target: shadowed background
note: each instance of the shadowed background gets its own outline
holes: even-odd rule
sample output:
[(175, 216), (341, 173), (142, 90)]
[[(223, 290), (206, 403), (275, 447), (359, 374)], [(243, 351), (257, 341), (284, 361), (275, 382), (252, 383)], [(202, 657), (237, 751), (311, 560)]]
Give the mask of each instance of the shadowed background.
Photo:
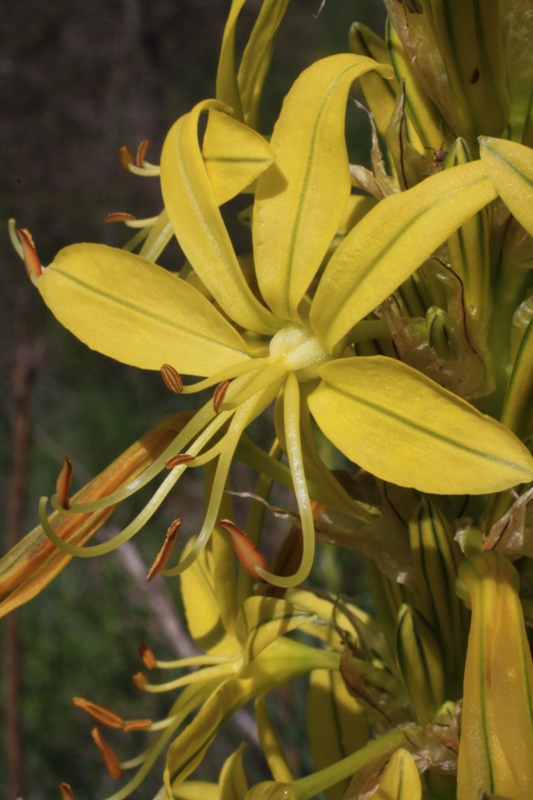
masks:
[[(0, 34), (0, 464), (2, 471), (0, 494), (7, 536), (21, 535), (36, 526), (38, 496), (51, 493), (65, 454), (75, 462), (74, 490), (103, 468), (162, 415), (185, 405), (166, 391), (158, 375), (138, 372), (89, 351), (58, 325), (44, 307), (9, 242), (6, 219), (13, 217), (32, 232), (42, 264), (48, 264), (61, 247), (81, 240), (120, 245), (129, 237), (122, 227), (102, 223), (109, 211), (127, 211), (139, 217), (156, 215), (161, 207), (158, 181), (125, 174), (118, 161), (118, 148), (127, 143), (133, 151), (144, 137), (151, 141), (147, 159), (157, 163), (166, 129), (195, 103), (214, 94), (217, 56), (229, 4), (228, 0), (47, 0), (3, 1)], [(109, 706), (127, 718), (162, 715), (174, 696), (139, 695), (130, 677), (142, 667), (136, 652), (139, 642), (146, 638), (163, 659), (188, 646), (179, 638), (179, 590), (158, 577), (147, 592), (144, 571), (159, 549), (166, 525), (186, 507), (191, 531), (201, 510), (200, 483), (192, 476), (171, 497), (159, 517), (123, 556), (73, 562), (39, 597), (21, 610), (8, 637), (6, 623), (0, 624), (3, 663), (3, 719), (0, 764), (0, 797), (14, 797), (13, 773), (20, 772), (24, 800), (59, 798), (58, 782), (70, 782), (78, 800), (104, 797), (116, 790), (90, 738), (91, 719), (70, 704), (72, 696), (79, 695)], [(284, 95), (299, 72), (317, 58), (346, 49), (349, 24), (357, 18), (381, 33), (385, 14), (377, 0), (328, 1), (317, 20), (319, 0), (292, 0), (279, 35), (263, 107), (263, 132), (270, 132)], [(197, 773), (204, 779), (215, 779), (221, 763), (248, 733), (250, 781), (266, 777), (248, 714), (229, 728)], [(291, 731), (286, 744), (300, 769), (312, 767), (294, 755), (303, 720), (304, 685), (287, 692), (277, 713), (284, 730)], [(351, 159), (366, 163), (369, 146), (368, 120), (353, 108), (349, 116), (348, 134)], [(340, 577), (330, 550), (315, 578), (339, 591), (358, 592), (357, 583)], [(142, 734), (106, 736), (121, 759), (131, 758), (147, 746)], [(242, 42), (260, 6), (259, 0), (249, 0), (242, 15)], [(156, 772), (134, 796), (152, 798), (160, 784)], [(179, 268), (182, 256), (174, 243), (165, 256), (165, 267)], [(6, 690), (18, 676), (21, 693), (6, 700)], [(134, 498), (123, 521), (140, 509), (141, 498)], [(248, 476), (238, 473), (235, 479), (252, 489)], [(235, 229), (241, 248), (246, 246), (245, 233)]]

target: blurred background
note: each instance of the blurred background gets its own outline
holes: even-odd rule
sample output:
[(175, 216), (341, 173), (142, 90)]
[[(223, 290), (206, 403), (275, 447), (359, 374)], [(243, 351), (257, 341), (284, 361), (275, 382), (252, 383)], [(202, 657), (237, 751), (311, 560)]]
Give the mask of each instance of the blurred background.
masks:
[[(134, 151), (144, 137), (151, 141), (146, 159), (157, 163), (165, 133), (172, 123), (198, 101), (214, 95), (216, 63), (230, 0), (27, 0), (3, 0), (0, 35), (0, 437), (2, 552), (11, 538), (22, 535), (36, 526), (38, 497), (52, 494), (65, 454), (75, 463), (74, 490), (101, 470), (163, 415), (185, 406), (165, 389), (159, 375), (127, 368), (88, 350), (55, 322), (32, 287), (6, 233), (9, 217), (32, 232), (42, 264), (48, 264), (60, 248), (80, 240), (122, 245), (129, 237), (121, 226), (103, 224), (105, 215), (114, 211), (127, 211), (139, 217), (152, 216), (161, 209), (158, 181), (129, 175), (119, 166), (118, 149), (125, 143)], [(39, 597), (17, 612), (15, 623), (0, 622), (3, 691), (1, 697), (0, 796), (11, 800), (13, 770), (22, 774), (24, 800), (57, 799), (61, 780), (71, 784), (77, 800), (101, 799), (116, 790), (91, 739), (92, 720), (70, 703), (75, 695), (109, 706), (127, 718), (163, 716), (173, 697), (139, 694), (130, 679), (142, 667), (136, 649), (146, 639), (161, 659), (187, 650), (180, 623), (179, 586), (160, 577), (148, 586), (144, 576), (160, 547), (166, 525), (186, 508), (191, 533), (201, 509), (201, 486), (194, 476), (183, 480), (153, 523), (123, 552), (109, 557), (74, 561)], [(378, 0), (327, 1), (318, 18), (320, 0), (292, 0), (279, 34), (263, 106), (263, 132), (270, 133), (284, 95), (300, 71), (316, 59), (346, 49), (349, 24), (358, 19), (382, 34), (385, 14)], [(256, 746), (250, 709), (217, 740), (197, 775), (215, 781), (222, 761), (244, 738), (248, 743), (248, 776), (252, 782), (267, 776)], [(314, 580), (366, 602), (357, 557), (351, 555), (353, 568), (340, 575), (334, 550), (323, 549)], [(286, 744), (301, 770), (312, 766), (295, 755), (304, 719), (305, 684), (284, 693), (275, 713), (287, 734)], [(348, 138), (351, 160), (368, 163), (369, 119), (352, 105), (349, 111)], [(107, 737), (121, 759), (131, 758), (146, 748), (143, 734), (119, 735)], [(244, 43), (261, 1), (248, 0), (243, 12), (240, 38)], [(152, 798), (160, 786), (161, 763), (133, 797)], [(165, 266), (178, 269), (182, 258), (176, 244), (165, 254)], [(128, 519), (140, 508), (143, 498), (135, 498), (114, 525)], [(239, 488), (253, 488), (252, 479), (241, 470), (233, 477)], [(20, 682), (19, 696), (8, 691), (15, 676)]]

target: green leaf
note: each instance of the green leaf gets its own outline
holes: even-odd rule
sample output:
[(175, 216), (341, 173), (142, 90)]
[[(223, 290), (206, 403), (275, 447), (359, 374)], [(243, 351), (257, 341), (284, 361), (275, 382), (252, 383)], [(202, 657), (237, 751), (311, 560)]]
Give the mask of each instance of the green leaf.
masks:
[(486, 137), (480, 137), (480, 149), (482, 162), (490, 179), (501, 197), (513, 215), (528, 232), (533, 236), (533, 149), (514, 142)]
[(206, 376), (249, 358), (248, 349), (243, 339), (212, 305), (198, 291), (175, 275), (138, 256), (119, 249), (96, 244), (78, 244), (62, 249), (39, 279), (38, 288), (44, 300), (59, 321), (89, 347), (124, 363), (145, 369), (159, 370), (164, 363), (169, 363), (181, 373)]
[(288, 93), (271, 139), (271, 146), (277, 162), (259, 178), (253, 220), (254, 251), (258, 281), (263, 297), (278, 317), (299, 320), (298, 306), (316, 272), (337, 229), (346, 207), (351, 185), (345, 139), (345, 110), (348, 91), (353, 81), (368, 70), (375, 69), (385, 74), (392, 74), (391, 68), (361, 56), (342, 54), (322, 59), (303, 72)]
[(422, 374), (402, 363), (384, 356), (340, 359), (326, 364), (318, 370), (323, 381), (309, 398), (311, 412), (325, 435), (350, 459), (380, 479), (429, 493), (446, 494), (481, 494), (499, 491), (533, 479), (533, 458), (527, 449), (509, 430), (493, 419), (483, 415), (463, 400), (439, 386)]
[(313, 302), (310, 317), (314, 329), (325, 347), (331, 351), (353, 325), (372, 311), (433, 253), (435, 249), (469, 218), (497, 196), (481, 164), (478, 160), (434, 175), (409, 190), (387, 197), (368, 213), (344, 239), (326, 267)]
[[(201, 153), (198, 138), (198, 124), (201, 113), (208, 110), (228, 111), (227, 107), (215, 100), (208, 100), (197, 104), (191, 112), (181, 117), (171, 128), (164, 143), (161, 161), (161, 184), (166, 209), (178, 240), (187, 258), (205, 285), (228, 315), (241, 326), (258, 333), (272, 334), (280, 327), (279, 323), (272, 315), (254, 296), (245, 280), (220, 213), (217, 202)], [(257, 134), (250, 130), (249, 134), (255, 147)]]
[(249, 128), (228, 115), (214, 109), (209, 112), (209, 119), (203, 142), (202, 153), (207, 173), (218, 205), (221, 205), (241, 192), (253, 182), (257, 176), (269, 166), (274, 160), (273, 152), (264, 138)]

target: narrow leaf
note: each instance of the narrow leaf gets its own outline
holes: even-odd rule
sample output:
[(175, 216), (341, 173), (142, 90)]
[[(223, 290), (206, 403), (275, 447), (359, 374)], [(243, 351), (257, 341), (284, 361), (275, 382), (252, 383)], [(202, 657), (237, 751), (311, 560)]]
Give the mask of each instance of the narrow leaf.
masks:
[[(363, 468), (383, 480), (429, 493), (446, 494), (481, 494), (495, 492), (533, 479), (533, 458), (525, 446), (507, 429), (492, 418), (483, 415), (468, 403), (439, 386), (425, 376), (400, 362), (383, 356), (341, 359), (331, 362), (318, 370), (323, 381), (308, 400), (311, 411), (324, 434), (348, 457)], [(428, 468), (437, 464), (439, 469)]]

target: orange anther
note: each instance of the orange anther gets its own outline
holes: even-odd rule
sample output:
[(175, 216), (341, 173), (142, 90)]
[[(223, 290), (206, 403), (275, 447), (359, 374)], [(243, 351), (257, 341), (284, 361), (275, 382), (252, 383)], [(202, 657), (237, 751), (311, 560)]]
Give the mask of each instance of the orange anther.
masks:
[(124, 726), (124, 732), (128, 732), (140, 730), (144, 730), (152, 726), (152, 720), (148, 719), (137, 719), (126, 722)]
[(182, 523), (182, 519), (178, 518), (170, 525), (167, 531), (165, 541), (154, 562), (147, 576), (147, 580), (149, 581), (159, 573), (164, 567), (168, 560), (173, 548), (178, 531)]
[(149, 144), (149, 140), (144, 138), (139, 145), (136, 156), (136, 165), (141, 168), (143, 167), (145, 155)]
[(122, 729), (124, 725), (124, 721), (123, 718), (105, 707), (79, 697), (74, 697), (71, 702), (77, 707), (82, 709), (102, 724), (115, 729)]
[(226, 393), (229, 387), (229, 381), (226, 380), (221, 382), (216, 388), (214, 392), (213, 399), (213, 406), (215, 411), (217, 414), (220, 409), (224, 400)]
[(182, 453), (169, 458), (164, 465), (169, 469), (171, 469), (182, 464), (185, 464), (195, 460), (194, 456), (186, 453)]
[(122, 771), (119, 760), (113, 751), (103, 737), (99, 729), (96, 726), (92, 731), (92, 737), (101, 753), (106, 766), (112, 778), (116, 780), (122, 776)]
[(163, 364), (160, 370), (164, 382), (168, 389), (176, 394), (183, 392), (183, 382), (180, 375), (175, 368), (168, 364)]
[(244, 532), (235, 523), (227, 519), (219, 520), (219, 525), (230, 534), (237, 557), (242, 566), (255, 580), (260, 580), (255, 568), (259, 567), (266, 570), (267, 566), (266, 559), (257, 549)]
[(154, 669), (157, 665), (157, 661), (153, 652), (146, 642), (142, 642), (139, 647), (139, 654), (143, 663), (147, 669)]
[(140, 691), (146, 691), (146, 687), (148, 683), (146, 676), (141, 672), (139, 672), (132, 677), (133, 682), (136, 688)]
[(73, 466), (71, 460), (67, 457), (65, 457), (65, 461), (56, 482), (56, 490), (60, 504), (65, 509), (69, 509), (70, 503), (69, 494), (72, 476)]
[(125, 145), (119, 149), (119, 156), (120, 162), (122, 166), (125, 170), (129, 172), (129, 167), (134, 164), (134, 159), (132, 154), (129, 148)]
[(131, 221), (136, 219), (136, 217), (126, 212), (112, 212), (105, 217), (104, 221), (105, 223), (118, 222), (124, 222)]
[(35, 283), (37, 279), (41, 276), (43, 271), (42, 266), (38, 257), (32, 236), (27, 229), (17, 228), (16, 230), (22, 245), (24, 262), (27, 273), (31, 280)]
[(62, 795), (62, 800), (75, 800), (74, 795), (70, 786), (66, 783), (62, 783), (58, 785)]

